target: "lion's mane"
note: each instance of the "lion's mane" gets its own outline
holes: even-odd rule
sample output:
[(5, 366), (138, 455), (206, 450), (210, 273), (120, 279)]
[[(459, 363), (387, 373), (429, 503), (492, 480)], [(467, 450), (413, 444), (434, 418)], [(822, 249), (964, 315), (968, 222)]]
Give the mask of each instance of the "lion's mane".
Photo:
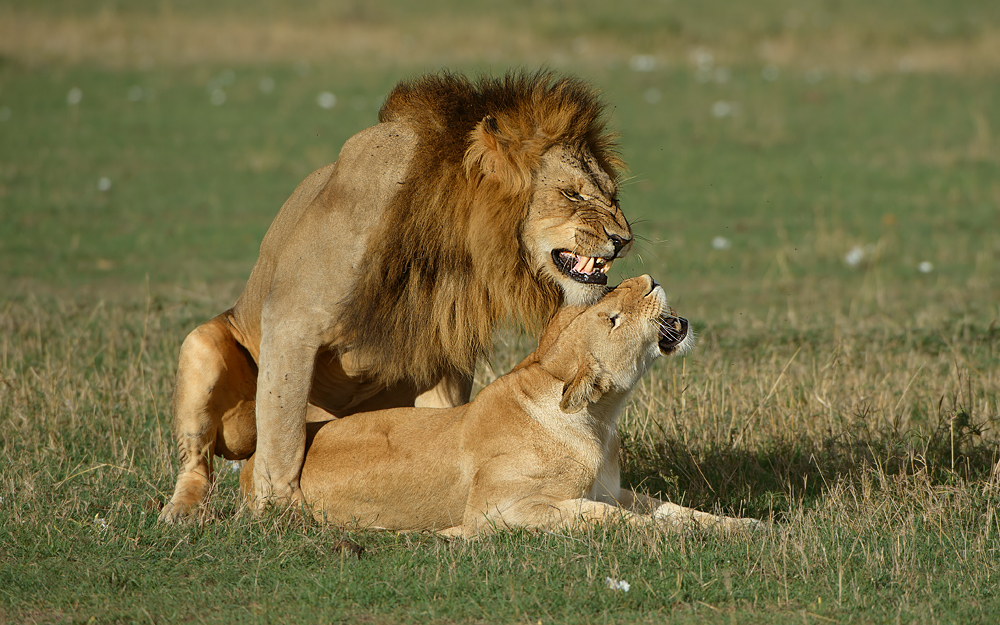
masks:
[(586, 145), (611, 177), (621, 165), (613, 135), (605, 131), (602, 104), (593, 88), (581, 81), (550, 74), (515, 72), (500, 78), (483, 77), (475, 82), (451, 72), (431, 75), (398, 84), (388, 96), (378, 116), (381, 122), (405, 122), (419, 137), (413, 162), (398, 193), (394, 196), (361, 261), (362, 272), (342, 311), (338, 325), (347, 345), (368, 368), (368, 374), (388, 384), (407, 379), (421, 386), (430, 386), (446, 374), (472, 374), (476, 360), (491, 353), (494, 332), (500, 324), (517, 320), (532, 328), (548, 320), (561, 303), (561, 292), (549, 278), (533, 275), (519, 238), (533, 192), (533, 174), (545, 150), (557, 144)]

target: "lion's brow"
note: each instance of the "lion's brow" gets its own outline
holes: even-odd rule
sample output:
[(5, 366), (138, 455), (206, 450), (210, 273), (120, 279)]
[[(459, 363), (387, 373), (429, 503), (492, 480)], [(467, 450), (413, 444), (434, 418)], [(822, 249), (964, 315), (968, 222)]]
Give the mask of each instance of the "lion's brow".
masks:
[(608, 198), (607, 203), (602, 200), (605, 198), (600, 198), (604, 204), (605, 202), (611, 208), (617, 192), (612, 181), (610, 187), (604, 186), (603, 179), (608, 177), (597, 161), (593, 156), (580, 153), (578, 156), (578, 166), (587, 176), (589, 180), (602, 194)]

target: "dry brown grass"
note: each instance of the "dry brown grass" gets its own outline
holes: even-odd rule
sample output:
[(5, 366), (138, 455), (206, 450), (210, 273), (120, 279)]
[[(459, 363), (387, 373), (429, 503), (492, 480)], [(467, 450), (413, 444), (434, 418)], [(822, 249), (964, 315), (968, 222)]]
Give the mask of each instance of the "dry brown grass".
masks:
[[(156, 15), (119, 13), (105, 8), (90, 14), (65, 17), (30, 11), (0, 8), (0, 54), (30, 66), (93, 64), (113, 68), (183, 67), (208, 64), (248, 64), (310, 62), (349, 63), (357, 67), (395, 65), (404, 67), (494, 63), (616, 65), (641, 52), (656, 57), (661, 64), (688, 64), (693, 52), (705, 45), (700, 34), (665, 34), (639, 48), (628, 33), (609, 31), (596, 26), (573, 37), (551, 35), (560, 31), (556, 15), (513, 10), (502, 20), (493, 15), (474, 17), (432, 13), (417, 19), (345, 19), (341, 16), (297, 12), (197, 15), (166, 11)], [(816, 32), (753, 33), (722, 30), (707, 43), (720, 63), (767, 63), (796, 68), (818, 67), (847, 74), (860, 69), (871, 73), (896, 72), (992, 73), (1000, 69), (1000, 27), (984, 23), (973, 37), (900, 40), (892, 33), (874, 34), (868, 29), (845, 27)]]

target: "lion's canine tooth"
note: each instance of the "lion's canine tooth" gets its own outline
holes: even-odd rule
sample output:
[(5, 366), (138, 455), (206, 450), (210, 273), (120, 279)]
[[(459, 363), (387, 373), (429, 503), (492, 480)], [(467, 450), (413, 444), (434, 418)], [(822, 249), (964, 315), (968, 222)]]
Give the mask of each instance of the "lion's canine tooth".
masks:
[(584, 256), (577, 256), (577, 261), (574, 267), (573, 266), (573, 271), (579, 273), (583, 273), (588, 257)]
[(593, 257), (589, 257), (583, 272), (587, 274), (593, 273), (595, 261)]
[(614, 261), (612, 258), (611, 260), (607, 260), (603, 266), (600, 269), (601, 272), (606, 274), (610, 269)]

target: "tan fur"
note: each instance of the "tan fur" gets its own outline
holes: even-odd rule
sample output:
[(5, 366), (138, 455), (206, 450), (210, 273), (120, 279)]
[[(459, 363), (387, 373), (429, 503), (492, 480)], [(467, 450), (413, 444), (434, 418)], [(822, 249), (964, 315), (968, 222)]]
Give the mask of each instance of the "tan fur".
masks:
[(576, 279), (554, 262), (554, 251), (608, 262), (627, 253), (633, 235), (619, 207), (614, 177), (621, 164), (601, 120), (602, 107), (592, 88), (581, 82), (540, 72), (473, 81), (453, 74), (432, 75), (398, 85), (385, 101), (379, 124), (356, 135), (345, 144), (337, 162), (311, 174), (284, 204), (261, 244), (260, 255), (244, 291), (234, 307), (192, 332), (182, 344), (174, 398), (174, 426), (182, 464), (174, 494), (160, 518), (174, 522), (189, 514), (207, 497), (213, 453), (244, 459), (256, 450), (255, 506), (301, 499), (298, 479), (305, 448), (307, 420), (401, 406), (456, 406), (468, 401), (475, 362), (490, 351), (492, 335), (500, 324), (513, 321), (533, 328), (548, 320), (560, 305), (593, 303), (605, 287)]
[[(627, 280), (600, 301), (588, 307), (563, 307), (540, 340), (539, 348), (510, 373), (490, 384), (470, 404), (445, 409), (397, 408), (310, 425), (309, 444), (300, 480), (304, 501), (318, 517), (340, 525), (405, 530), (436, 530), (445, 534), (465, 537), (509, 527), (549, 528), (621, 520), (634, 524), (694, 525), (733, 528), (753, 527), (757, 521), (714, 516), (621, 489), (619, 479), (617, 419), (632, 387), (661, 351), (657, 341), (669, 310), (663, 290), (647, 276)], [(257, 474), (252, 457), (241, 473), (241, 491), (252, 498)], [(690, 349), (692, 338), (686, 335), (675, 351)]]

